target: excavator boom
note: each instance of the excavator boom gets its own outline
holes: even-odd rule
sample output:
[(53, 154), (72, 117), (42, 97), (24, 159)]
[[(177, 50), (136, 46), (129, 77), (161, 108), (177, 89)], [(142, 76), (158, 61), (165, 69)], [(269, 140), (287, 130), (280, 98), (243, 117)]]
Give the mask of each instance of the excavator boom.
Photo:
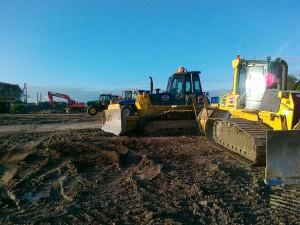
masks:
[(68, 112), (70, 108), (77, 109), (84, 109), (86, 107), (85, 103), (81, 102), (79, 103), (69, 97), (68, 95), (54, 92), (48, 91), (48, 96), (51, 109), (54, 110), (55, 108), (54, 99), (53, 101), (53, 96), (65, 99), (66, 101), (67, 99), (67, 108), (64, 110)]

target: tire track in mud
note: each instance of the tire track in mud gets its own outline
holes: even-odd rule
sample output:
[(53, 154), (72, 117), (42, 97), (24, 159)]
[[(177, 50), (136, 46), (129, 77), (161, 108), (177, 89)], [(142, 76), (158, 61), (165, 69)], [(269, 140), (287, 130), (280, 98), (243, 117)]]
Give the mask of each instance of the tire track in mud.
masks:
[[(54, 201), (67, 200), (66, 196), (62, 195), (63, 191), (61, 183), (65, 181), (61, 178), (72, 180), (72, 174), (70, 168), (65, 168), (65, 166), (57, 153), (48, 148), (43, 149), (43, 146), (38, 147), (39, 144), (35, 146), (31, 146), (29, 154), (17, 161), (15, 165), (18, 169), (17, 173), (13, 176), (7, 185), (7, 190), (13, 193), (15, 204), (18, 208), (17, 212), (13, 204), (7, 206), (6, 214), (10, 215), (6, 218), (15, 223), (20, 223), (28, 218), (32, 221), (37, 221), (49, 214), (51, 215), (51, 204), (47, 204), (49, 200)], [(52, 215), (60, 215), (59, 210)], [(25, 145), (23, 149), (27, 149)], [(37, 215), (36, 211), (40, 212)], [(38, 201), (40, 205), (36, 204)]]
[[(70, 192), (73, 196), (69, 205), (62, 204), (63, 212), (59, 219), (62, 221), (68, 221), (70, 214), (72, 218), (72, 221), (76, 222), (83, 221), (89, 222), (94, 221), (94, 213), (89, 208), (85, 208), (83, 203), (87, 202), (85, 198), (86, 196), (94, 198), (93, 189), (90, 189), (91, 183), (93, 187), (99, 178), (103, 182), (107, 177), (100, 175), (108, 168), (119, 166), (117, 162), (118, 158), (112, 153), (106, 151), (94, 144), (92, 139), (85, 138), (83, 143), (79, 136), (78, 138), (72, 136), (77, 132), (70, 132), (70, 137), (62, 139), (60, 136), (51, 137), (51, 141), (49, 144), (49, 148), (56, 151), (60, 154), (60, 158), (64, 159), (64, 162), (68, 161), (68, 168), (73, 168), (75, 180), (70, 188), (68, 183), (61, 183), (61, 188), (55, 191), (61, 193), (52, 193), (56, 196), (64, 192), (64, 196)], [(39, 219), (38, 222), (48, 222), (48, 219)], [(73, 186), (75, 181), (79, 185)], [(61, 201), (63, 200), (55, 199), (55, 201)], [(88, 131), (81, 131), (83, 132), (92, 133)], [(88, 202), (87, 206), (91, 206)]]
[[(178, 177), (179, 189), (188, 190), (188, 186), (192, 186), (191, 192), (186, 192), (191, 196), (187, 196), (187, 202), (193, 202), (193, 205), (188, 207), (193, 208), (192, 215), (198, 215), (198, 219), (203, 223), (210, 224), (227, 224), (231, 222), (239, 223), (244, 214), (249, 211), (249, 207), (248, 207), (234, 198), (232, 191), (232, 182), (230, 177), (223, 170), (220, 163), (216, 162), (208, 165), (202, 163), (206, 161), (203, 159), (200, 164), (197, 162), (199, 158), (194, 159), (184, 153), (176, 160), (181, 163), (179, 168), (173, 168), (176, 172), (175, 177)], [(206, 169), (201, 173), (194, 169), (194, 168), (198, 166)], [(231, 211), (235, 211), (236, 211), (237, 207), (240, 215), (233, 217)], [(169, 179), (171, 183), (174, 181), (174, 171)], [(218, 175), (218, 174), (222, 173), (222, 179), (221, 181)], [(232, 206), (238, 205), (231, 210), (230, 210), (228, 206), (234, 207)], [(208, 157), (205, 154), (204, 157)], [(230, 185), (226, 184), (230, 183)]]
[[(263, 198), (268, 200), (268, 206), (275, 209), (279, 209), (283, 218), (284, 216), (288, 217), (291, 215), (297, 217), (300, 213), (300, 190), (299, 185), (292, 185), (270, 186), (265, 186), (265, 182), (262, 182), (263, 176), (258, 175), (255, 180), (261, 184), (259, 185), (254, 185), (260, 187), (260, 186), (265, 187), (263, 190), (264, 194), (262, 196)], [(247, 167), (252, 168), (252, 171), (257, 171), (255, 172), (261, 171), (260, 174), (265, 174), (265, 167), (259, 167), (254, 164), (250, 161), (231, 151), (218, 144), (208, 141), (209, 144), (219, 150), (227, 154), (227, 155), (240, 162), (240, 165), (245, 165), (247, 169)], [(243, 177), (246, 178), (245, 174)], [(255, 193), (253, 190), (251, 192)]]
[[(5, 183), (7, 192), (1, 191), (1, 201), (6, 203), (6, 214), (11, 215), (6, 219), (15, 223), (18, 223), (25, 218), (30, 218), (30, 221), (38, 221), (45, 217), (49, 217), (48, 209), (55, 208), (50, 202), (58, 202), (56, 201), (70, 202), (73, 200), (74, 190), (80, 181), (77, 176), (74, 166), (67, 160), (60, 157), (60, 152), (55, 149), (55, 145), (51, 145), (51, 141), (55, 142), (56, 146), (59, 146), (59, 142), (53, 138), (42, 138), (41, 142), (35, 145), (29, 144), (32, 146), (19, 144), (7, 149), (7, 143), (17, 142), (19, 135), (8, 139), (1, 148), (1, 159), (10, 158), (8, 157), (13, 156), (17, 159), (2, 160), (1, 164), (3, 167), (4, 162), (14, 165), (17, 171)], [(37, 199), (43, 205), (42, 210), (38, 204), (38, 208), (34, 207), (28, 208), (28, 206), (36, 205)], [(25, 155), (16, 157), (12, 152), (21, 152), (26, 151)], [(9, 196), (8, 192), (13, 194), (13, 198)], [(15, 211), (15, 205), (19, 210)], [(59, 215), (59, 211), (54, 213)], [(64, 148), (65, 144), (60, 147)], [(36, 211), (40, 211), (37, 215)], [(4, 174), (8, 172), (7, 169)]]
[[(140, 209), (142, 199), (138, 189), (138, 182), (142, 182), (144, 180), (152, 180), (160, 171), (160, 167), (153, 164), (153, 162), (144, 155), (142, 155), (120, 144), (120, 142), (113, 136), (110, 141), (104, 140), (106, 153), (110, 159), (113, 158), (112, 163), (110, 163), (109, 167), (100, 167), (99, 165), (86, 171), (85, 178), (87, 180), (94, 179), (96, 183), (90, 183), (83, 188), (79, 198), (81, 202), (88, 202), (88, 204), (83, 207), (85, 214), (79, 219), (91, 222), (96, 221), (102, 223), (106, 223), (114, 221), (118, 224), (128, 224), (128, 221), (138, 221), (142, 209)], [(132, 215), (132, 214), (136, 211), (136, 215)], [(108, 145), (107, 143), (113, 143)], [(93, 195), (90, 194), (92, 191)]]
[[(230, 223), (239, 224), (269, 224), (267, 223), (276, 224), (297, 224), (300, 218), (299, 213), (295, 213), (290, 210), (287, 210), (283, 207), (272, 207), (272, 200), (270, 203), (271, 194), (273, 189), (273, 194), (278, 193), (273, 187), (266, 186), (263, 181), (264, 173), (264, 167), (248, 167), (242, 166), (248, 164), (242, 160), (241, 166), (234, 166), (237, 162), (240, 162), (241, 158), (236, 158), (235, 153), (229, 161), (226, 160), (226, 164), (221, 165), (220, 169), (225, 172), (226, 176), (222, 176), (223, 184), (221, 182), (217, 183), (218, 185), (212, 188), (209, 186), (208, 194), (212, 194), (212, 199), (220, 199), (218, 204), (222, 210), (226, 209), (225, 215), (235, 215), (230, 217), (235, 219), (229, 219)], [(285, 193), (289, 191), (289, 187), (283, 187), (281, 192)], [(223, 180), (227, 175), (230, 178), (227, 182)], [(223, 153), (230, 155), (227, 150)], [(294, 204), (294, 209), (298, 209), (297, 208)], [(227, 210), (232, 208), (231, 212)], [(271, 209), (275, 209), (273, 213)], [(237, 216), (238, 214), (238, 218), (234, 218)]]
[(57, 132), (6, 135), (0, 135), (0, 172), (1, 180), (8, 169), (8, 165), (15, 165), (18, 171), (11, 171), (11, 175), (6, 177), (6, 181), (1, 181), (0, 190), (0, 223), (19, 223), (114, 224), (226, 224), (297, 224), (299, 217), (269, 206), (269, 189), (263, 185), (262, 170), (239, 166), (236, 160), (206, 144), (204, 137), (192, 136), (164, 137), (132, 137), (128, 136), (118, 137), (104, 133), (98, 130), (88, 130), (55, 131)]
[[(290, 220), (292, 224), (296, 224), (300, 214), (291, 214), (287, 215), (284, 211), (275, 212), (272, 216), (268, 215), (270, 210), (269, 201), (269, 189), (264, 185), (262, 177), (263, 172), (263, 168), (250, 168), (238, 166), (236, 160), (229, 158), (226, 154), (214, 149), (207, 149), (211, 154), (194, 149), (186, 150), (179, 154), (176, 150), (176, 154), (171, 155), (176, 149), (173, 148), (168, 151), (164, 149), (165, 154), (160, 154), (159, 150), (154, 153), (160, 156), (151, 158), (162, 165), (162, 173), (169, 182), (168, 186), (174, 186), (181, 190), (188, 190), (188, 187), (192, 187), (185, 202), (195, 202), (187, 208), (195, 208), (189, 213), (189, 217), (182, 220), (178, 219), (178, 223), (184, 221), (188, 223), (192, 223), (196, 221), (206, 224), (252, 224), (285, 223)], [(197, 166), (205, 170), (203, 171), (194, 171)], [(226, 164), (222, 163), (222, 158), (226, 159)], [(193, 221), (189, 221), (192, 215), (194, 215)], [(149, 193), (153, 191), (150, 187)], [(167, 167), (166, 173), (163, 172)], [(187, 209), (183, 210), (186, 214)], [(184, 140), (188, 143), (190, 140)], [(219, 157), (215, 157), (217, 153)], [(174, 165), (174, 162), (179, 163)], [(161, 198), (157, 199), (161, 201)]]
[(286, 186), (284, 185), (282, 186), (277, 186), (271, 187), (269, 188), (269, 192), (270, 204), (272, 208), (285, 210), (287, 215), (300, 215), (300, 189), (299, 185)]

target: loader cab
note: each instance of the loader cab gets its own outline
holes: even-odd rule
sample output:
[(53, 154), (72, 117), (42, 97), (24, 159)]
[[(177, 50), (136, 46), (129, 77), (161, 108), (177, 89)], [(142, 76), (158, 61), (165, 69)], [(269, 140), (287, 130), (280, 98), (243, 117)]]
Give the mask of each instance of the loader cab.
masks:
[(133, 92), (131, 91), (129, 91), (125, 90), (127, 91), (122, 91), (122, 99), (132, 99), (132, 96)]
[(191, 104), (191, 99), (187, 99), (187, 96), (192, 94), (194, 93), (197, 99), (198, 96), (203, 94), (201, 85), (200, 80), (200, 71), (191, 71), (187, 72), (178, 72), (169, 77), (166, 93), (169, 93), (173, 105), (180, 105)]

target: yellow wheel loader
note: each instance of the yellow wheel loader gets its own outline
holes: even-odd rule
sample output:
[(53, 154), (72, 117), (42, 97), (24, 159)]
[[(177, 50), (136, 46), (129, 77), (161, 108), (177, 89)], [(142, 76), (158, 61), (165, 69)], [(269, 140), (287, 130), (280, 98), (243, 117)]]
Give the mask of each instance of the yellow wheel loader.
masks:
[(156, 89), (153, 93), (153, 81), (150, 76), (150, 92), (139, 92), (134, 103), (125, 105), (115, 104), (110, 104), (107, 110), (103, 111), (103, 121), (102, 130), (116, 135), (120, 135), (132, 130), (137, 130), (147, 134), (171, 134), (194, 133), (198, 131), (198, 124), (196, 120), (196, 116), (202, 108), (204, 96), (208, 94), (202, 91), (200, 80), (200, 71), (188, 71), (182, 67), (169, 77), (168, 84), (165, 92), (160, 93), (160, 89)]
[(241, 59), (239, 56), (231, 62), (234, 70), (233, 91), (222, 96), (218, 108), (203, 108), (197, 118), (201, 129), (205, 134), (207, 138), (246, 158), (254, 163), (266, 166), (265, 175), (265, 183), (268, 185), (285, 184), (300, 184), (300, 125), (299, 121), (300, 115), (300, 91), (287, 91), (287, 82), (288, 66), (286, 62), (279, 58), (273, 61), (268, 56), (267, 60), (249, 60)]

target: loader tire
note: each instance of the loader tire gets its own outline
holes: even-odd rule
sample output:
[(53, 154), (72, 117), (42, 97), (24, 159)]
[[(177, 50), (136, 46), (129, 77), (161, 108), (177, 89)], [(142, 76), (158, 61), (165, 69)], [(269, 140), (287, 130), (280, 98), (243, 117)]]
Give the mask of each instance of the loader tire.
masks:
[(98, 113), (98, 111), (96, 107), (92, 106), (91, 106), (89, 107), (88, 107), (87, 111), (89, 115), (94, 116)]

